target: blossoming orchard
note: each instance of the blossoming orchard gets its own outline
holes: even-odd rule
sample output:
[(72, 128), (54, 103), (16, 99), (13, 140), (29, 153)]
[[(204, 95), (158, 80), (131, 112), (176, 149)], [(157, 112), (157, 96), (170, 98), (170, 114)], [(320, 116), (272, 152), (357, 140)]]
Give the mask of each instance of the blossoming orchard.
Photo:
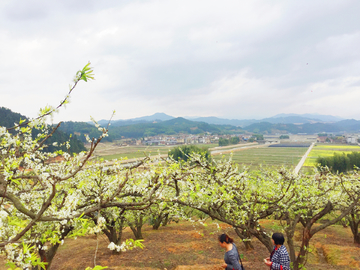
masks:
[[(161, 158), (153, 159), (145, 158), (126, 166), (117, 161), (110, 163), (90, 159), (101, 139), (107, 136), (108, 130), (96, 124), (102, 134), (97, 138), (87, 138), (90, 145), (88, 151), (72, 155), (64, 151), (46, 152), (47, 141), (61, 124), (50, 128), (46, 123), (46, 117), (61, 109), (79, 82), (93, 80), (93, 71), (88, 64), (75, 75), (74, 82), (64, 100), (56, 107), (45, 107), (36, 119), (15, 123), (13, 128), (0, 127), (0, 247), (11, 269), (51, 269), (51, 263), (59, 247), (65, 239), (94, 234), (104, 234), (110, 242), (108, 248), (116, 254), (130, 249), (143, 247), (141, 227), (149, 222), (155, 230), (172, 219), (192, 219), (191, 211), (196, 210), (204, 216), (231, 225), (247, 249), (252, 249), (252, 239), (257, 238), (270, 252), (272, 248), (270, 233), (260, 225), (260, 220), (269, 218), (279, 220), (285, 232), (293, 269), (302, 269), (305, 265), (311, 239), (318, 232), (342, 220), (348, 220), (356, 242), (360, 244), (359, 221), (360, 180), (356, 172), (344, 175), (333, 174), (325, 168), (308, 175), (295, 174), (289, 169), (275, 169), (267, 168), (256, 171), (249, 171), (245, 168), (240, 168), (230, 160), (210, 160), (197, 153), (190, 154), (188, 161)], [(301, 244), (297, 251), (294, 243), (295, 226), (300, 224), (302, 229)], [(134, 234), (134, 239), (122, 239), (122, 230), (129, 226)], [(318, 227), (313, 225), (329, 213), (330, 217)], [(103, 268), (96, 265), (96, 252), (93, 263), (89, 263), (88, 267)], [(51, 162), (57, 155), (63, 158), (57, 162)], [(33, 135), (35, 129), (39, 131), (37, 136)], [(70, 142), (65, 142), (66, 147), (70, 148)]]

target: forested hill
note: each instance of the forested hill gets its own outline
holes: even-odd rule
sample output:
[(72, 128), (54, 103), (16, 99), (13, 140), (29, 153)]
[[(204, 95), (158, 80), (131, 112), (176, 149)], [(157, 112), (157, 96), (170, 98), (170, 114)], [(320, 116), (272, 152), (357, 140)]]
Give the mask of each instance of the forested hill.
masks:
[(360, 121), (352, 119), (347, 120), (343, 120), (335, 123), (308, 123), (300, 125), (290, 124), (273, 124), (268, 122), (264, 122), (252, 124), (244, 128), (246, 131), (265, 134), (285, 133), (284, 132), (293, 134), (304, 133), (310, 134), (324, 132), (360, 132)]
[[(325, 132), (339, 132), (343, 131), (348, 132), (360, 132), (360, 121), (354, 120), (345, 120), (334, 123), (307, 123), (299, 125), (293, 124), (275, 124), (267, 122), (255, 123), (243, 128), (237, 127), (230, 125), (217, 125), (188, 120), (180, 117), (169, 120), (156, 123), (150, 123), (152, 122), (134, 124), (126, 126), (114, 126), (110, 125), (109, 130), (109, 137), (103, 139), (108, 141), (117, 140), (123, 138), (140, 138), (159, 135), (173, 135), (181, 133), (188, 134), (199, 134), (207, 132), (214, 134), (226, 134), (243, 133), (245, 130), (249, 132), (265, 134), (288, 133), (296, 134), (301, 133), (306, 133), (311, 134)], [(94, 137), (98, 137), (100, 133), (95, 126), (84, 122), (66, 122), (62, 124), (61, 129), (67, 133), (78, 134), (81, 139), (85, 141), (84, 134), (88, 134), (90, 138)]]
[[(146, 122), (148, 123), (141, 123), (125, 126), (114, 126), (110, 125), (109, 130), (109, 137), (105, 138), (110, 141), (125, 138), (139, 138), (160, 135), (173, 135), (181, 133), (188, 134), (199, 134), (207, 132), (219, 134), (241, 133), (242, 129), (229, 125), (213, 125), (202, 122), (191, 121), (180, 117), (169, 120), (156, 123)], [(84, 138), (84, 134), (88, 134), (90, 138), (99, 136), (100, 133), (94, 126), (84, 122), (64, 122), (61, 127), (62, 130), (68, 133), (79, 134), (80, 138)]]
[(0, 107), (0, 126), (3, 126), (7, 128), (13, 127), (15, 123), (18, 123), (20, 119), (28, 119), (28, 118), (18, 113), (13, 112), (9, 109), (2, 107)]
[(118, 138), (122, 136), (129, 138), (136, 138), (159, 135), (161, 134), (170, 135), (181, 133), (190, 134), (198, 134), (206, 132), (215, 133), (219, 134), (225, 132), (230, 132), (236, 130), (241, 131), (235, 127), (230, 126), (226, 127), (220, 127), (215, 125), (211, 125), (203, 122), (196, 122), (184, 119), (185, 118), (175, 118), (170, 120), (164, 121), (157, 123), (144, 123), (126, 126), (110, 128), (109, 133), (110, 137)]
[[(13, 112), (9, 109), (0, 106), (0, 126), (3, 126), (7, 128), (13, 127), (15, 123), (19, 123), (20, 119), (24, 119), (29, 120), (26, 116)], [(59, 150), (68, 151), (64, 146), (60, 147), (56, 147), (51, 144), (57, 142), (59, 145), (69, 139), (69, 135), (58, 129), (48, 140), (47, 143), (49, 146), (44, 149), (45, 151), (52, 152)], [(75, 136), (70, 137), (70, 146), (71, 144), (70, 151), (72, 153), (78, 153), (86, 150), (83, 143)], [(33, 130), (33, 138), (39, 133), (37, 130)]]
[[(97, 138), (102, 134), (95, 126), (85, 122), (77, 122), (70, 121), (66, 122), (63, 122), (60, 127), (60, 130), (68, 134), (71, 134), (78, 135), (78, 138), (84, 143), (86, 143), (86, 139), (84, 135), (87, 134), (91, 139), (93, 138)], [(112, 141), (112, 139), (110, 136), (102, 139), (102, 141)]]

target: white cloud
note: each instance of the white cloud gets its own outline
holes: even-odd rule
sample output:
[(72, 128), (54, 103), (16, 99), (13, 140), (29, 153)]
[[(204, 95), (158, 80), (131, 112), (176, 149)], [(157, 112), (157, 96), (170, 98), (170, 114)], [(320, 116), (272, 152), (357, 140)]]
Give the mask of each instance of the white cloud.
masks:
[(161, 111), (177, 116), (193, 115), (241, 118), (266, 117), (279, 113), (323, 113), (360, 118), (359, 114), (350, 109), (357, 95), (357, 76), (360, 65), (360, 21), (359, 17), (360, 5), (357, 1), (318, 1), (305, 2), (273, 1), (167, 1), (163, 0), (135, 1), (48, 1), (33, 0), (27, 1), (1, 1), (0, 9), (0, 105), (34, 118), (39, 108), (47, 104), (56, 105), (67, 92), (68, 86), (76, 71), (90, 60), (95, 71), (96, 81), (80, 84), (73, 94), (71, 104), (57, 116), (54, 120), (88, 120), (91, 115), (99, 119), (108, 118), (114, 108), (118, 118), (131, 118)]

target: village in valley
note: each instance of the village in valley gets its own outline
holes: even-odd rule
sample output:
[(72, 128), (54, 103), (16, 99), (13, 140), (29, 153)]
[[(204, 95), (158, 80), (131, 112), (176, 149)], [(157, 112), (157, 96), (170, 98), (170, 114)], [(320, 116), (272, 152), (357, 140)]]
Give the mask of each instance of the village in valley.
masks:
[(140, 139), (131, 139), (133, 138), (119, 140), (118, 145), (123, 146), (134, 145), (141, 146), (163, 146), (176, 145), (199, 144), (218, 144), (219, 138), (228, 139), (228, 140), (234, 137), (238, 137), (241, 143), (252, 142), (256, 142), (261, 144), (280, 143), (290, 142), (295, 143), (314, 141), (321, 143), (334, 143), (356, 145), (360, 144), (360, 134), (319, 133), (317, 134), (285, 134), (263, 135), (263, 139), (259, 140), (252, 134), (215, 135), (207, 134), (201, 135), (183, 134), (179, 134), (175, 136), (162, 135), (147, 137)]

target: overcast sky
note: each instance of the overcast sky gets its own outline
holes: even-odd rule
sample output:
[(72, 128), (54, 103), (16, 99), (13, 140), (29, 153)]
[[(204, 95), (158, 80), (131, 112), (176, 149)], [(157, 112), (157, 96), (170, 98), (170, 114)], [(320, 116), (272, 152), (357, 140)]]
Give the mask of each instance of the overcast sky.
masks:
[(60, 120), (89, 121), (91, 116), (98, 120), (108, 119), (116, 109), (115, 119), (128, 119), (163, 112), (173, 116), (212, 116), (242, 119), (270, 117), (280, 113), (312, 113), (327, 114), (348, 118), (360, 119), (360, 1), (332, 0), (291, 1), (285, 0), (260, 1), (164, 0), (151, 1), (39, 0), (1, 0), (0, 8), (0, 105), (30, 117), (36, 117), (39, 109), (47, 105), (56, 106), (66, 94), (76, 72), (90, 60), (95, 74), (96, 81), (81, 82), (72, 94), (71, 103), (54, 117), (55, 122)]

